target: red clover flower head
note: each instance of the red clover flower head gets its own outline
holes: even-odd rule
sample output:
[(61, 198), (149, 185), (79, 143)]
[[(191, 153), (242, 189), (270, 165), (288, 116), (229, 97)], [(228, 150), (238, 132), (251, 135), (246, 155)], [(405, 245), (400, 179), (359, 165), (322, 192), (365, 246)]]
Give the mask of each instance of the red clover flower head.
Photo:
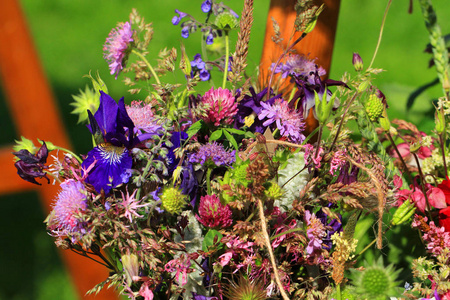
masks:
[(231, 124), (235, 121), (233, 117), (237, 114), (237, 104), (233, 95), (232, 92), (227, 89), (218, 88), (218, 89), (211, 88), (208, 92), (206, 92), (202, 98), (202, 104), (204, 105), (206, 112), (206, 116), (202, 119), (208, 123), (212, 123), (216, 126), (219, 126), (221, 123), (226, 124)]
[(207, 227), (216, 228), (221, 228), (230, 226), (232, 223), (232, 214), (231, 210), (228, 205), (223, 205), (220, 200), (216, 195), (207, 195), (201, 197), (199, 209), (199, 215), (196, 216), (200, 223)]
[(103, 49), (104, 53), (104, 57), (107, 61), (109, 65), (111, 75), (116, 75), (116, 79), (123, 68), (129, 53), (129, 47), (133, 39), (133, 33), (130, 22), (121, 23), (123, 22), (120, 22), (117, 27), (112, 29), (104, 45)]

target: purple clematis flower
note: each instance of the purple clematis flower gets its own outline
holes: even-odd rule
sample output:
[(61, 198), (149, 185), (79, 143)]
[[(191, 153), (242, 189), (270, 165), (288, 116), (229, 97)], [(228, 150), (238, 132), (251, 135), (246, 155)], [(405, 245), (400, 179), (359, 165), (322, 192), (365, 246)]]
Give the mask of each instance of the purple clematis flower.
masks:
[(27, 150), (23, 149), (17, 152), (12, 153), (20, 159), (14, 164), (18, 171), (17, 172), (20, 177), (25, 180), (32, 183), (42, 185), (35, 180), (35, 178), (46, 178), (49, 183), (50, 181), (47, 175), (43, 170), (47, 168), (45, 165), (48, 155), (48, 149), (44, 141), (39, 150), (34, 155)]
[(100, 102), (100, 106), (93, 117), (89, 110), (90, 124), (88, 127), (96, 140), (97, 146), (87, 153), (87, 157), (82, 164), (84, 170), (91, 168), (86, 179), (86, 182), (93, 185), (96, 191), (100, 193), (102, 189), (107, 194), (113, 188), (123, 183), (127, 183), (131, 174), (127, 171), (132, 168), (132, 158), (128, 149), (130, 149), (144, 138), (145, 134), (135, 138), (133, 133), (134, 125), (126, 110), (123, 98), (120, 99), (118, 103), (108, 95), (101, 91)]

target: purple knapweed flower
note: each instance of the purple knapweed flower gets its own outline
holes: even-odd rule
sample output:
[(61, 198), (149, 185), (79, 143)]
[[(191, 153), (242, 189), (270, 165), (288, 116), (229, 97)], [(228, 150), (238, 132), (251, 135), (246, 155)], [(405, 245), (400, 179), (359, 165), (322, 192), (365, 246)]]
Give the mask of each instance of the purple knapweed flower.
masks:
[(23, 179), (33, 184), (42, 185), (36, 181), (35, 178), (46, 178), (49, 184), (50, 180), (47, 176), (47, 174), (44, 170), (48, 167), (44, 165), (47, 161), (48, 153), (48, 149), (44, 141), (39, 150), (34, 155), (25, 149), (20, 149), (22, 150), (12, 153), (20, 159), (14, 164), (17, 169), (18, 175)]
[(226, 151), (223, 146), (215, 142), (209, 143), (201, 146), (197, 152), (192, 154), (189, 159), (189, 162), (194, 163), (200, 163), (201, 165), (208, 164), (213, 164), (216, 166), (230, 166), (234, 163), (236, 159), (235, 155), (236, 151), (234, 150), (230, 152)]
[(211, 11), (212, 5), (212, 0), (205, 0), (201, 5), (201, 10), (205, 13), (209, 13), (207, 12)]
[(77, 236), (79, 237), (85, 233), (86, 222), (84, 220), (84, 214), (87, 208), (87, 192), (84, 186), (81, 182), (69, 179), (60, 184), (61, 190), (56, 199), (53, 209), (53, 217), (56, 222), (56, 226), (52, 231), (58, 235), (73, 235), (72, 242), (77, 242)]
[(187, 14), (178, 10), (179, 9), (175, 9), (175, 13), (178, 15), (175, 15), (172, 19), (172, 24), (174, 25), (178, 25), (180, 23), (181, 19), (182, 19), (187, 16)]
[(232, 213), (230, 207), (221, 203), (219, 198), (215, 195), (207, 195), (201, 197), (199, 207), (199, 213), (196, 217), (198, 221), (202, 224), (207, 227), (214, 228), (222, 228), (230, 226), (233, 222), (232, 217)]
[(262, 109), (258, 115), (258, 119), (262, 120), (266, 119), (263, 124), (263, 126), (268, 126), (275, 123), (282, 136), (287, 137), (294, 142), (298, 143), (302, 143), (305, 137), (302, 133), (305, 128), (305, 124), (301, 115), (301, 114), (294, 109), (290, 108), (288, 102), (278, 97), (272, 105), (264, 102), (261, 103)]
[(237, 104), (234, 96), (231, 91), (227, 89), (223, 89), (219, 87), (218, 89), (211, 88), (209, 91), (205, 93), (201, 100), (201, 104), (202, 104), (206, 111), (206, 116), (200, 117), (207, 123), (211, 123), (218, 127), (221, 124), (232, 124), (234, 120), (234, 117), (237, 112)]
[(101, 91), (99, 108), (93, 117), (89, 110), (90, 122), (91, 123), (88, 127), (93, 135), (97, 143), (96, 147), (88, 152), (87, 158), (82, 162), (82, 168), (89, 171), (85, 181), (94, 186), (95, 190), (100, 193), (102, 188), (106, 194), (113, 188), (123, 183), (127, 183), (131, 174), (127, 171), (132, 167), (132, 158), (128, 149), (146, 138), (144, 134), (134, 139), (134, 125), (126, 110), (123, 98), (120, 99), (118, 104), (108, 95)]
[(128, 22), (123, 23), (119, 23), (117, 27), (112, 29), (103, 47), (104, 57), (107, 61), (109, 65), (111, 75), (115, 75), (116, 80), (121, 71), (124, 67), (125, 63), (129, 53), (129, 47), (133, 41), (133, 32), (131, 28), (131, 24)]

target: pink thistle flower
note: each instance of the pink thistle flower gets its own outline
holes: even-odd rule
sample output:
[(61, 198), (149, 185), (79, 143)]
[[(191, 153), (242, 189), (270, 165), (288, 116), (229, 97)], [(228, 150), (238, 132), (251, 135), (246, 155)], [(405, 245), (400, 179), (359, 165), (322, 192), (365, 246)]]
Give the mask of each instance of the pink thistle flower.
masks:
[(135, 125), (134, 130), (134, 134), (139, 134), (142, 132), (156, 134), (160, 130), (162, 130), (162, 126), (157, 124), (157, 120), (155, 119), (151, 104), (145, 103), (141, 101), (132, 101), (130, 105), (126, 105), (126, 110), (129, 116)]
[(130, 196), (127, 190), (127, 192), (125, 196), (123, 192), (121, 192), (122, 196), (122, 202), (118, 203), (125, 208), (125, 212), (122, 215), (129, 219), (129, 220), (131, 224), (133, 220), (133, 216), (139, 218), (140, 218), (144, 217), (140, 215), (135, 211), (140, 208), (148, 206), (150, 204), (139, 204), (140, 200), (139, 202), (135, 197), (137, 190), (137, 188)]
[(233, 117), (237, 114), (237, 104), (233, 95), (228, 89), (219, 88), (215, 91), (212, 87), (208, 92), (206, 92), (202, 98), (202, 103), (206, 110), (206, 116), (202, 117), (203, 120), (208, 123), (212, 123), (216, 126), (219, 126), (222, 121), (225, 124), (232, 124), (234, 121)]
[(131, 25), (128, 21), (124, 23), (120, 22), (117, 27), (112, 29), (103, 47), (104, 55), (105, 60), (108, 62), (110, 70), (110, 75), (116, 74), (115, 78), (117, 78), (124, 66), (129, 53), (129, 48), (130, 44), (134, 41), (132, 37), (134, 32), (131, 29)]
[(183, 286), (187, 283), (187, 274), (193, 271), (191, 269), (190, 271), (191, 262), (189, 256), (182, 254), (179, 258), (170, 260), (165, 266), (165, 270), (168, 272), (176, 272), (175, 277), (175, 278), (180, 285)]
[[(84, 220), (84, 214), (87, 208), (87, 192), (84, 186), (81, 182), (72, 179), (68, 179), (60, 185), (62, 189), (58, 194), (55, 205), (53, 206), (54, 218), (57, 224), (56, 227), (57, 235), (83, 235), (85, 232), (86, 223)], [(79, 239), (72, 237), (72, 241), (75, 242)]]
[(200, 201), (199, 210), (199, 215), (196, 215), (196, 217), (200, 223), (207, 227), (215, 228), (216, 227), (229, 227), (232, 223), (232, 214), (231, 210), (228, 205), (223, 205), (220, 200), (216, 195), (207, 195), (201, 197)]
[(280, 132), (282, 136), (290, 138), (294, 142), (301, 143), (306, 137), (300, 132), (303, 132), (305, 128), (305, 124), (301, 113), (294, 109), (289, 107), (288, 102), (284, 101), (285, 100), (279, 98), (272, 104), (261, 102), (261, 106), (264, 107), (258, 115), (259, 120), (267, 119), (263, 124), (263, 126), (268, 126), (275, 123)]

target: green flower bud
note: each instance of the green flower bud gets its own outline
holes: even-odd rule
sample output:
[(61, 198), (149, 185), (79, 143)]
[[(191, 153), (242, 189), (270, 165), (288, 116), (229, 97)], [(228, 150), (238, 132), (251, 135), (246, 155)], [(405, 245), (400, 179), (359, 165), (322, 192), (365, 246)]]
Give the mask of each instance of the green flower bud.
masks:
[(192, 68), (191, 65), (188, 55), (186, 53), (185, 48), (183, 44), (181, 44), (181, 51), (182, 53), (179, 66), (180, 68), (186, 76), (190, 76)]
[(188, 200), (186, 195), (182, 194), (181, 190), (175, 187), (167, 187), (165, 188), (164, 188), (160, 197), (160, 198), (162, 202), (162, 208), (168, 212), (172, 214), (177, 214), (181, 213), (182, 209), (186, 205)]
[(361, 57), (358, 53), (353, 53), (353, 57), (352, 62), (354, 67), (357, 72), (358, 70), (358, 72), (363, 70), (363, 61)]
[(281, 187), (276, 183), (272, 181), (270, 186), (266, 191), (265, 189), (265, 194), (268, 198), (276, 200), (281, 198), (283, 195), (283, 191)]
[(215, 25), (219, 28), (217, 29), (226, 30), (230, 30), (234, 29), (238, 27), (238, 21), (236, 17), (232, 14), (229, 12), (223, 12), (217, 16), (215, 20)]
[(376, 96), (375, 94), (371, 94), (365, 105), (366, 111), (369, 117), (369, 118), (372, 122), (376, 122), (382, 115), (384, 110), (384, 106), (381, 99)]
[(408, 200), (398, 207), (393, 216), (391, 223), (394, 226), (399, 225), (409, 220), (409, 219), (414, 213), (416, 209), (413, 203)]
[(327, 99), (327, 95), (328, 97), (326, 90), (323, 94), (322, 100), (320, 100), (320, 98), (316, 91), (314, 91), (315, 95), (315, 107), (317, 118), (320, 124), (325, 124), (331, 113), (332, 108), (333, 108), (337, 92), (338, 91), (334, 92), (328, 102)]
[(436, 110), (435, 114), (436, 132), (439, 134), (443, 134), (441, 133), (445, 132), (446, 128), (445, 118), (443, 108), (439, 109), (441, 110)]
[[(389, 117), (387, 115), (386, 108), (383, 108), (383, 111), (382, 116), (379, 120), (379, 122), (384, 131), (385, 131), (391, 132), (392, 136), (397, 135), (397, 132), (395, 128), (390, 125)], [(394, 132), (395, 134), (392, 133)]]

